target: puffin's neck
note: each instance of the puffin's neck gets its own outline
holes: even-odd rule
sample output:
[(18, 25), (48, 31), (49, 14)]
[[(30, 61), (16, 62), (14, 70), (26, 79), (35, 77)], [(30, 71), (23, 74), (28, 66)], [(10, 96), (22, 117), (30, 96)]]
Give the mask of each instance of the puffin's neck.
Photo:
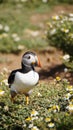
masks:
[(36, 70), (34, 68), (34, 66), (30, 66), (25, 64), (26, 65), (22, 64), (22, 69), (23, 73), (27, 73), (32, 70)]

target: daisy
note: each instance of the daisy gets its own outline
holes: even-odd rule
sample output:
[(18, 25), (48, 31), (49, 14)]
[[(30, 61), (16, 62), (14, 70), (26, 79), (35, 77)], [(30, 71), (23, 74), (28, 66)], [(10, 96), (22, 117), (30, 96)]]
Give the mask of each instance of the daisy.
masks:
[(50, 31), (50, 35), (52, 35), (56, 34), (56, 29), (55, 28)]
[(48, 122), (48, 127), (52, 128), (56, 125), (54, 123), (50, 122), (49, 124)]
[(54, 16), (51, 18), (54, 20), (59, 20), (60, 19), (58, 15)]
[(64, 98), (65, 100), (69, 100), (71, 96), (71, 94), (69, 93), (67, 93)]
[(18, 49), (20, 50), (24, 50), (24, 46), (22, 45), (18, 45)]
[(7, 86), (9, 85), (8, 82), (8, 81), (9, 80), (5, 79), (1, 81), (1, 85), (4, 84)]
[(8, 34), (6, 33), (2, 33), (2, 38), (4, 38), (8, 37)]
[(69, 16), (72, 17), (73, 17), (73, 13), (70, 13)]
[(45, 122), (50, 122), (51, 120), (51, 118), (50, 117), (46, 117), (45, 120)]
[(20, 36), (19, 38), (18, 36), (14, 38), (15, 43), (16, 42), (20, 41)]
[(67, 63), (70, 59), (70, 55), (67, 54), (63, 56), (63, 61), (64, 59)]
[(67, 86), (66, 91), (73, 91), (73, 86), (71, 85), (69, 86)]
[(65, 33), (68, 33), (69, 31), (69, 29), (61, 28), (61, 31)]
[(31, 130), (38, 130), (40, 129), (36, 126), (33, 126)]
[(17, 33), (13, 33), (12, 36), (12, 38), (15, 38), (19, 35)]
[(32, 128), (33, 126), (33, 124), (29, 124), (28, 128)]
[(4, 28), (4, 31), (7, 32), (10, 30), (9, 26), (7, 24)]
[(32, 119), (32, 121), (35, 120), (39, 119), (38, 118), (38, 116), (33, 116)]
[(73, 104), (71, 104), (65, 108), (68, 110), (70, 111), (68, 112), (73, 112)]
[(53, 105), (55, 106), (52, 106), (53, 111), (55, 112), (59, 111), (58, 112), (60, 111), (60, 107), (57, 105)]
[(33, 116), (37, 116), (38, 114), (38, 112), (34, 110), (31, 112), (31, 118)]
[(4, 106), (4, 110), (7, 111), (9, 110), (9, 107), (8, 106)]
[(3, 95), (5, 92), (6, 91), (0, 90), (0, 95)]
[(43, 3), (47, 3), (49, 1), (47, 0), (42, 0)]

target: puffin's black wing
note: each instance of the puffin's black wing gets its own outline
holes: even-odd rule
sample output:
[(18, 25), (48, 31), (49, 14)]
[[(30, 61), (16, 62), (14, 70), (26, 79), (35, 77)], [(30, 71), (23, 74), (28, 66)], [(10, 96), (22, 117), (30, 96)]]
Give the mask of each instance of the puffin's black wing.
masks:
[(8, 82), (9, 86), (14, 82), (16, 72), (18, 71), (21, 72), (21, 69), (17, 69), (17, 70), (12, 71), (9, 76), (8, 78)]

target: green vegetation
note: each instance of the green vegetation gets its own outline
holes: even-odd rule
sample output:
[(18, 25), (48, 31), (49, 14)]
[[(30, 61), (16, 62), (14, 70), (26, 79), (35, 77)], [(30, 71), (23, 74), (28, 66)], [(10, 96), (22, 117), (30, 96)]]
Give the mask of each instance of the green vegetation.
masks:
[[(38, 13), (40, 18), (40, 14), (44, 14), (51, 11), (52, 7), (62, 1), (58, 0), (55, 0), (57, 1), (51, 0), (29, 0), (0, 0), (0, 52), (11, 53), (9, 52), (16, 53), (17, 53), (26, 48), (40, 48), (48, 45), (47, 44), (46, 40), (43, 37), (45, 32), (45, 28), (46, 20), (43, 19), (43, 18), (39, 20), (38, 25), (36, 21), (35, 23), (34, 20), (36, 17), (36, 16)], [(70, 2), (70, 0), (65, 1), (65, 0), (61, 2), (66, 2), (66, 3)], [(5, 30), (5, 26), (6, 26), (10, 29), (9, 30)], [(43, 25), (41, 24), (42, 19), (43, 21)], [(33, 18), (34, 15), (35, 17), (35, 18)], [(72, 4), (72, 0), (71, 1)]]
[[(27, 4), (25, 7), (25, 4), (17, 2), (16, 4), (8, 3), (2, 3), (0, 6), (0, 52), (4, 52), (8, 53), (12, 52), (17, 53), (26, 48), (34, 48), (39, 47), (37, 48), (43, 47), (47, 45), (46, 41), (43, 37), (45, 30), (44, 31), (41, 24), (41, 20), (40, 19), (39, 24), (35, 23), (33, 23), (33, 22), (36, 17), (37, 13), (39, 13), (39, 15), (44, 12), (44, 13), (49, 11), (47, 10), (51, 10), (50, 9), (49, 5), (42, 4), (42, 5), (37, 8), (33, 8), (35, 7), (33, 5), (32, 8), (27, 6)], [(35, 16), (35, 18), (31, 18), (34, 16)], [(44, 19), (43, 22), (46, 22)], [(45, 8), (45, 12), (44, 10)]]
[(73, 126), (73, 104), (73, 86), (71, 86), (69, 82), (65, 79), (61, 79), (60, 77), (56, 77), (56, 79), (49, 83), (43, 84), (45, 83), (40, 84), (33, 89), (33, 92), (30, 97), (30, 104), (28, 105), (26, 105), (26, 100), (24, 95), (18, 95), (15, 100), (15, 103), (13, 104), (10, 99), (10, 90), (7, 83), (7, 74), (8, 72), (6, 68), (4, 71), (5, 72), (1, 72), (0, 77), (1, 84), (0, 87), (0, 124), (0, 130), (14, 130), (18, 129), (23, 130), (51, 130), (49, 129), (56, 130), (64, 130), (62, 129), (68, 130), (72, 130)]
[(73, 15), (72, 13), (66, 14), (65, 15), (62, 11), (62, 14), (58, 15), (52, 17), (50, 22), (48, 22), (48, 40), (50, 40), (50, 45), (54, 46), (62, 50), (64, 53), (65, 55), (65, 53), (69, 55), (67, 56), (68, 57), (64, 56), (64, 62), (65, 63), (67, 67), (69, 67), (73, 69)]

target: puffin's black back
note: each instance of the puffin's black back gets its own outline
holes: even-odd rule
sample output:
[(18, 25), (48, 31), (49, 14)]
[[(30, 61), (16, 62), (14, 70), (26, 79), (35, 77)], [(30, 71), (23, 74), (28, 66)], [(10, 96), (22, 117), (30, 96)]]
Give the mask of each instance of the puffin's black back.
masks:
[(12, 84), (14, 81), (16, 72), (18, 71), (21, 72), (21, 69), (16, 69), (18, 70), (13, 70), (10, 74), (8, 78), (8, 84)]

